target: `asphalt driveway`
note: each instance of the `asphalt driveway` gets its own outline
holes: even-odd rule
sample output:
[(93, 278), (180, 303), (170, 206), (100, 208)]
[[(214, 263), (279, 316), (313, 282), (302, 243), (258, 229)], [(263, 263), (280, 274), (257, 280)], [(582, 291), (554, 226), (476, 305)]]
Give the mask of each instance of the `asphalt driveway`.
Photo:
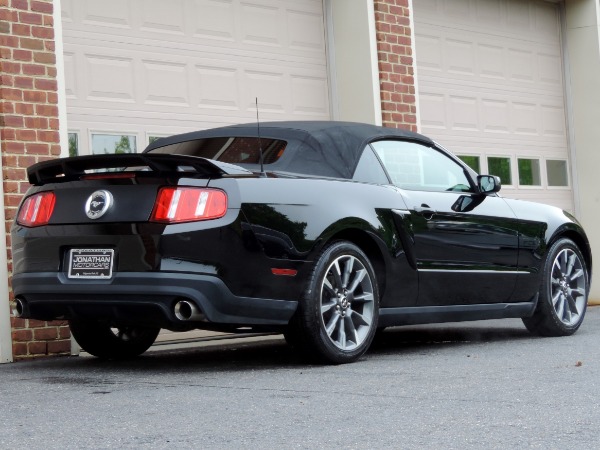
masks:
[(530, 336), (519, 320), (509, 320), (397, 328), (386, 332), (372, 350), (357, 363), (341, 366), (310, 366), (288, 348), (279, 335), (242, 340), (197, 343), (186, 347), (158, 347), (132, 362), (108, 362), (89, 357), (67, 357), (20, 362), (0, 366), (0, 448), (391, 448), (558, 448), (600, 448), (600, 345), (600, 308), (591, 308), (580, 332), (569, 338), (538, 338)]

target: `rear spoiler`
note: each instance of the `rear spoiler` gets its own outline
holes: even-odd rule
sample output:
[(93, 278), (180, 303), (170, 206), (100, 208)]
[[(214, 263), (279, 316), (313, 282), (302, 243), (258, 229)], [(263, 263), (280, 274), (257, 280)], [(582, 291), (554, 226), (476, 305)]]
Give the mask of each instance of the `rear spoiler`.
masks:
[(177, 173), (192, 173), (197, 176), (213, 178), (218, 178), (228, 175), (252, 175), (252, 172), (238, 166), (204, 158), (199, 157), (171, 154), (126, 154), (92, 155), (63, 158), (46, 161), (34, 164), (27, 169), (29, 183), (33, 185), (42, 185), (53, 182), (62, 182), (78, 180), (83, 175), (91, 171), (132, 168), (142, 171), (150, 171), (161, 175)]

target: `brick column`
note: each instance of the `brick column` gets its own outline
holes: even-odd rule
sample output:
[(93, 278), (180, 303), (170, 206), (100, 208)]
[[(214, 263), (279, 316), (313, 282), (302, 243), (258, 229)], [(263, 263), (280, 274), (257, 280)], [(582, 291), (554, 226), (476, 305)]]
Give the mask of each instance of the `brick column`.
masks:
[[(27, 182), (26, 168), (36, 162), (60, 156), (56, 64), (53, 19), (53, 0), (0, 0), (0, 72), (1, 76), (0, 99), (0, 125), (6, 229), (9, 230), (16, 213), (18, 205), (29, 186)], [(69, 331), (64, 322), (48, 322), (11, 318), (14, 357), (19, 358), (41, 355), (70, 353)], [(12, 271), (12, 258), (9, 241), (7, 242), (9, 282)]]
[(409, 0), (374, 0), (377, 42), (382, 109), (382, 122), (383, 126), (406, 129), (417, 132), (417, 111), (414, 69), (415, 62), (413, 57), (411, 28), (412, 12), (409, 6)]

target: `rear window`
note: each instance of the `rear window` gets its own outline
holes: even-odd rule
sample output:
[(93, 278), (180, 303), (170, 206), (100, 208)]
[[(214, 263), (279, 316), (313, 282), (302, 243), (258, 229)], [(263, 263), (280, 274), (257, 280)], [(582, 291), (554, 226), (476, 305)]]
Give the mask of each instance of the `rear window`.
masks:
[(235, 164), (260, 164), (260, 148), (262, 147), (264, 164), (270, 164), (276, 162), (283, 154), (287, 145), (286, 141), (275, 139), (251, 137), (215, 137), (188, 141), (169, 145), (155, 149), (149, 153), (175, 154), (200, 157)]

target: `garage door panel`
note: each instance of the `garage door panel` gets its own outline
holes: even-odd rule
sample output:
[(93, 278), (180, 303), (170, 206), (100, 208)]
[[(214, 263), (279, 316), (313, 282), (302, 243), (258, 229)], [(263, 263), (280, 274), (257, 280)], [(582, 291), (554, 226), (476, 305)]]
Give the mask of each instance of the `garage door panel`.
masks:
[(258, 96), (261, 120), (330, 119), (329, 93), (322, 0), (180, 0), (168, 2), (156, 0), (119, 0), (113, 3), (90, 0), (63, 0), (62, 5), (68, 123), (69, 130), (80, 134), (80, 151), (89, 152), (88, 139), (93, 132), (112, 130), (119, 133), (135, 133), (139, 148), (144, 148), (149, 136), (159, 136), (216, 126), (257, 120), (255, 100)]
[(467, 85), (446, 84), (429, 87), (426, 91), (420, 91), (421, 127), (437, 135), (446, 131), (471, 131), (483, 139), (491, 134), (504, 133), (518, 136), (519, 141), (526, 136), (535, 142), (554, 143), (556, 135), (564, 138), (557, 144), (564, 148), (566, 136), (564, 109), (561, 98), (545, 98), (531, 94), (508, 99), (504, 91), (496, 92)]
[(158, 105), (178, 107), (189, 107), (190, 92), (188, 84), (188, 73), (186, 64), (155, 60), (149, 60), (141, 59), (144, 83), (142, 88), (143, 104), (148, 105)]
[(413, 3), (419, 26), (430, 24), (448, 28), (485, 34), (499, 38), (509, 38), (517, 35), (525, 41), (532, 41), (542, 43), (560, 44), (560, 37), (555, 34), (559, 26), (559, 20), (556, 14), (556, 4), (547, 1), (511, 0), (418, 0)]
[(487, 34), (475, 32), (469, 33), (466, 40), (464, 30), (455, 31), (426, 24), (418, 27), (416, 38), (419, 78), (440, 76), (445, 80), (467, 81), (471, 83), (487, 83), (495, 87), (506, 86), (512, 90), (519, 89), (526, 92), (533, 91), (562, 96), (563, 77), (562, 72), (562, 57), (559, 47), (544, 44), (525, 42), (517, 38), (507, 38), (500, 40)]
[(139, 18), (140, 24), (140, 29), (152, 33), (162, 33), (173, 34), (183, 36), (185, 33), (185, 22), (186, 12), (184, 0), (169, 0), (169, 8), (164, 7), (164, 0), (143, 0), (143, 7)]
[[(237, 55), (249, 52), (272, 54), (288, 60), (296, 58), (314, 58), (322, 65), (326, 43), (324, 35), (323, 10), (321, 1), (305, 0), (271, 0), (248, 2), (237, 0), (182, 0), (176, 3), (161, 1), (154, 4), (150, 9), (153, 18), (149, 21), (142, 18), (148, 15), (145, 1), (119, 0), (118, 12), (104, 12), (103, 2), (95, 0), (80, 0), (80, 2), (61, 2), (65, 42), (87, 36), (93, 37), (93, 41), (160, 48), (212, 51), (217, 54), (224, 52), (231, 55)], [(154, 23), (163, 13), (166, 17), (167, 25), (162, 22)], [(89, 7), (94, 11), (102, 11), (103, 16), (87, 13)], [(128, 19), (119, 15), (126, 14)]]

